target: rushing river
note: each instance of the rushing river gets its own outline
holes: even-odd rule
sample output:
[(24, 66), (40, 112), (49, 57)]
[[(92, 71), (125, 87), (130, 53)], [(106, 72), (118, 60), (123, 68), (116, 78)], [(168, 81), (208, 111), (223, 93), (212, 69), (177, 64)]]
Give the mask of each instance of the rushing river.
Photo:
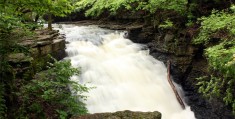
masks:
[(167, 70), (163, 63), (155, 59), (149, 55), (148, 50), (143, 50), (143, 46), (134, 43), (123, 37), (123, 32), (119, 32), (100, 28), (96, 26), (86, 26), (64, 25), (56, 25), (56, 29), (60, 29), (60, 32), (65, 33), (68, 44), (66, 46), (66, 52), (68, 53), (68, 57), (71, 61), (73, 66), (81, 68), (81, 75), (72, 77), (72, 80), (87, 84), (88, 86), (95, 87), (87, 94), (88, 98), (86, 102), (85, 102), (90, 113), (108, 112), (112, 112), (125, 110), (140, 111), (158, 111), (162, 113), (162, 119), (195, 119), (194, 113), (191, 111), (189, 105), (183, 110), (177, 100), (167, 80)]

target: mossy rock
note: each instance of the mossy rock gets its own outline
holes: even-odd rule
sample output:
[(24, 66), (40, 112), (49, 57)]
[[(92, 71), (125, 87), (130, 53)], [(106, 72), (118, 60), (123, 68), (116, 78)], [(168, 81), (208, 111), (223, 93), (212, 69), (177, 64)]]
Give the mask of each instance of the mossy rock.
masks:
[(14, 54), (9, 54), (8, 57), (8, 61), (14, 63), (31, 62), (33, 59), (33, 58), (29, 56), (27, 56), (23, 53), (12, 53)]
[(87, 115), (75, 117), (70, 118), (72, 119), (161, 119), (161, 113), (156, 111), (152, 112), (136, 112), (125, 110), (127, 111), (120, 111), (113, 113), (99, 113)]

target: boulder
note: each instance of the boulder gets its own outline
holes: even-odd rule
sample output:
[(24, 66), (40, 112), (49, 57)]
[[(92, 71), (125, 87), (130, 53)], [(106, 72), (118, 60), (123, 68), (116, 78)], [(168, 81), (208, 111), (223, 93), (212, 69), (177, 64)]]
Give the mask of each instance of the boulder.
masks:
[(81, 116), (77, 116), (70, 118), (73, 119), (161, 119), (161, 113), (157, 111), (151, 112), (136, 112), (125, 110), (127, 111), (120, 111), (112, 113), (102, 113), (90, 114)]

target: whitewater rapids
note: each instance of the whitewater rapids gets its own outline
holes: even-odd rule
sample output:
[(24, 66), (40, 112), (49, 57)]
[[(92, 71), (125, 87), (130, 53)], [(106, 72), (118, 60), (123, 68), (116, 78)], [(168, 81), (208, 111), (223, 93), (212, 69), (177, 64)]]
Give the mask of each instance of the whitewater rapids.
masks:
[(88, 97), (86, 102), (89, 113), (111, 112), (127, 110), (136, 111), (158, 111), (162, 113), (162, 119), (195, 119), (194, 113), (191, 111), (189, 105), (183, 110), (177, 100), (167, 80), (167, 70), (164, 64), (150, 56), (148, 50), (144, 50), (142, 45), (133, 43), (130, 40), (123, 37), (123, 32), (104, 29), (94, 26), (59, 25), (54, 26), (66, 35), (66, 40), (68, 43), (66, 46), (67, 58), (71, 59), (72, 66), (81, 68), (81, 72), (80, 76), (73, 76), (71, 79), (78, 82), (86, 84), (91, 87), (96, 87), (87, 94)]

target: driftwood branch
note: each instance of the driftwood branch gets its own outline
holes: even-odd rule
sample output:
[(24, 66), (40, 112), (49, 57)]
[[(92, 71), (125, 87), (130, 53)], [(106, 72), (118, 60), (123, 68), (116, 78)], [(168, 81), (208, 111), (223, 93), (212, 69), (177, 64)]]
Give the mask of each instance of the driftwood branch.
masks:
[(172, 81), (171, 82), (170, 71), (171, 62), (168, 60), (167, 65), (168, 63), (167, 70), (167, 76), (168, 74), (167, 78), (170, 85), (173, 90), (176, 97), (182, 108), (185, 109), (185, 106), (183, 102), (176, 89)]

